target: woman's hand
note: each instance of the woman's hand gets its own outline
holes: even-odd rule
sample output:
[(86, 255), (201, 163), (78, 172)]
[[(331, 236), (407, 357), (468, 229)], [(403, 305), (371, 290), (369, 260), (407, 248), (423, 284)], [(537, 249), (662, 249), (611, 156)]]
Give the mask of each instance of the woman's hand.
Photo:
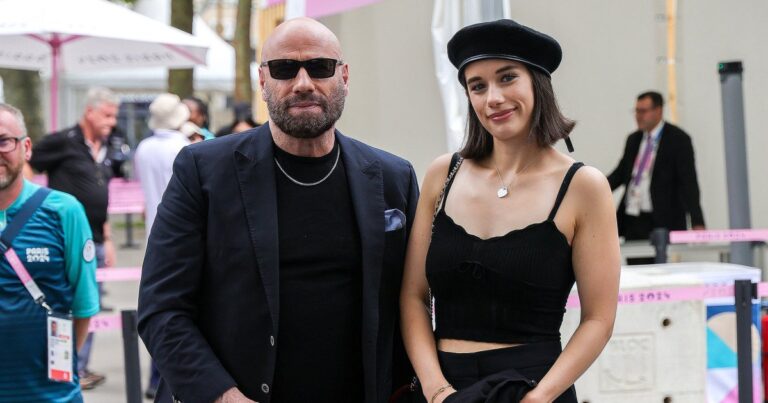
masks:
[(533, 389), (526, 394), (520, 402), (521, 403), (551, 403), (552, 401), (553, 400), (546, 399), (540, 396), (538, 396), (536, 389)]

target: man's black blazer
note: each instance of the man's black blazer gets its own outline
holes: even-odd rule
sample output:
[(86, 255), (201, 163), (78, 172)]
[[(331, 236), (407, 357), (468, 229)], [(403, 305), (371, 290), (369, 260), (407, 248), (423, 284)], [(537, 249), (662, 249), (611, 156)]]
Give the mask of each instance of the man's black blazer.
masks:
[[(672, 124), (664, 122), (653, 168), (650, 187), (653, 210), (652, 215), (654, 228), (661, 227), (671, 230), (687, 230), (686, 215), (690, 215), (691, 226), (704, 225), (704, 220), (700, 202), (700, 194), (694, 160), (694, 151), (690, 137), (683, 130)], [(636, 131), (628, 136), (623, 156), (619, 164), (608, 177), (611, 188), (616, 189), (624, 184), (625, 188), (617, 213), (617, 217), (620, 235), (625, 235), (625, 204), (628, 186), (631, 180), (634, 163), (638, 154), (643, 135), (643, 131)]]
[[(273, 147), (269, 124), (249, 131), (191, 145), (182, 150), (175, 161), (173, 176), (162, 199), (149, 239), (143, 267), (139, 300), (139, 331), (163, 378), (157, 401), (169, 401), (172, 394), (183, 402), (210, 402), (235, 385), (248, 397), (261, 403), (269, 402), (279, 337), (279, 272), (277, 207)], [(409, 368), (400, 337), (398, 300), (407, 240), (418, 198), (417, 180), (411, 164), (398, 157), (366, 145), (336, 132), (336, 140), (340, 145), (362, 245), (363, 283), (363, 374), (366, 402), (386, 402), (393, 389), (408, 382)], [(406, 216), (404, 227), (385, 233), (385, 210), (398, 209)]]

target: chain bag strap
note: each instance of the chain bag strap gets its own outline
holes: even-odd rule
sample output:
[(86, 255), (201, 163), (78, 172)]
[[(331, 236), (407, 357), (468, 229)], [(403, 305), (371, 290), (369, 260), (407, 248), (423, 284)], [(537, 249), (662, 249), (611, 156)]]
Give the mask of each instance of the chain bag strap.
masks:
[[(434, 234), (434, 223), (438, 213), (443, 206), (446, 190), (448, 186), (452, 181), (463, 161), (463, 158), (458, 153), (454, 153), (451, 160), (451, 166), (440, 194), (436, 201), (433, 215), (432, 230), (432, 234)], [(429, 315), (434, 328), (434, 299), (430, 288), (428, 291), (429, 305)]]

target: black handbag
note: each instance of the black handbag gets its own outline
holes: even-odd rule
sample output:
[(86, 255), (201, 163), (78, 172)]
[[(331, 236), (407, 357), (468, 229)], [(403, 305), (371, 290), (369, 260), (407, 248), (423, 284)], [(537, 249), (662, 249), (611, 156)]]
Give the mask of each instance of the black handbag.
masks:
[(416, 376), (414, 376), (411, 383), (402, 386), (395, 391), (388, 400), (388, 403), (424, 403), (425, 401), (420, 385)]

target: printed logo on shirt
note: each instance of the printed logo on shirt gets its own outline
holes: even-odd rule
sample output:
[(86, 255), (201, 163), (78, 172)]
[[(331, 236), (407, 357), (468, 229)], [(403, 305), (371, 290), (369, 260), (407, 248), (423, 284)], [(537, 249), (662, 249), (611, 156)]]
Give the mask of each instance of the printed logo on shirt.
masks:
[(85, 243), (83, 247), (82, 255), (84, 260), (89, 263), (90, 262), (95, 258), (96, 251), (94, 242), (90, 239), (88, 239)]
[(50, 258), (49, 249), (45, 247), (39, 247), (37, 248), (26, 248), (26, 259), (28, 263), (46, 263), (50, 262)]

